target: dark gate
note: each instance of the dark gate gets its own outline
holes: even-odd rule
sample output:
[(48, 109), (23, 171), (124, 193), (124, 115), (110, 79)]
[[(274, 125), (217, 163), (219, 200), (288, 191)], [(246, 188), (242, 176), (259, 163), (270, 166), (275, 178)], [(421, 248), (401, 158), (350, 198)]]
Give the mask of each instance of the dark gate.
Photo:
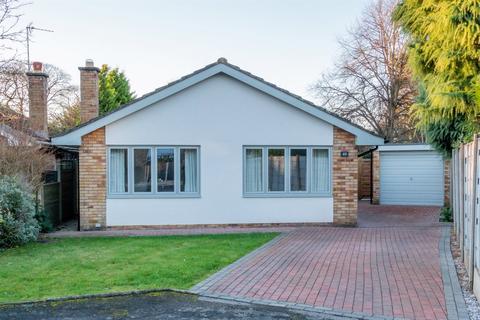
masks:
[(64, 222), (72, 220), (77, 219), (78, 215), (78, 163), (77, 159), (70, 159), (68, 160), (60, 160), (59, 166), (60, 182), (60, 195), (61, 199), (60, 203), (61, 209), (61, 221)]

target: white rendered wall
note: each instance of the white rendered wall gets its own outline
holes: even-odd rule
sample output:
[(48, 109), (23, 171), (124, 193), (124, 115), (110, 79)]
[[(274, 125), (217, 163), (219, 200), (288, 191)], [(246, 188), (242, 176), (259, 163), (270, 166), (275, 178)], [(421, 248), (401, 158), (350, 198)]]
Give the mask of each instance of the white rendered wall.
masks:
[(242, 189), (242, 153), (244, 145), (312, 145), (331, 146), (333, 142), (333, 126), (309, 115), (237, 81), (227, 76), (218, 75), (178, 94), (111, 124), (106, 127), (106, 145), (200, 145), (200, 170), (201, 198), (139, 199), (107, 199), (107, 226), (132, 225), (209, 224), (262, 223), (317, 222), (333, 222), (333, 197), (293, 198), (243, 198)]

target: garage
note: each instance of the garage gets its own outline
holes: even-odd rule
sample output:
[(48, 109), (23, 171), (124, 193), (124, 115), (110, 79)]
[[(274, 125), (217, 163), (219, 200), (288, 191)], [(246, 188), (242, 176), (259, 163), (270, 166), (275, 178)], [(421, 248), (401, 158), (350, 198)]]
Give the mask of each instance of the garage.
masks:
[(428, 145), (386, 145), (379, 148), (380, 158), (380, 204), (401, 205), (421, 205), (444, 206), (444, 163), (443, 156), (434, 150)]

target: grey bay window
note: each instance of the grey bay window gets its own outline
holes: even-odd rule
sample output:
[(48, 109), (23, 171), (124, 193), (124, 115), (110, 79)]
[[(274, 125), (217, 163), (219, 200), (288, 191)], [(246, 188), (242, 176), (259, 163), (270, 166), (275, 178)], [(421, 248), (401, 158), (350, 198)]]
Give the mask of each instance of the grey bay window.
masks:
[(244, 195), (253, 197), (284, 196), (331, 196), (331, 152), (329, 147), (311, 146), (287, 146), (283, 147), (271, 146), (253, 146), (249, 147), (244, 147)]
[(142, 146), (140, 147), (110, 147), (108, 157), (108, 175), (109, 197), (120, 197), (194, 197), (199, 196), (199, 147), (175, 146)]

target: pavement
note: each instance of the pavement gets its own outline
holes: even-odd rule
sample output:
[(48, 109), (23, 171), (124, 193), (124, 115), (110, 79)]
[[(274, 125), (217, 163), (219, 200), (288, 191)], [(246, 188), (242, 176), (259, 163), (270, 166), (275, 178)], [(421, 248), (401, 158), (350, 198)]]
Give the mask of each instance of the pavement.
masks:
[(354, 318), (337, 317), (333, 315), (315, 313), (299, 310), (294, 311), (284, 307), (279, 307), (250, 304), (234, 303), (203, 298), (190, 294), (170, 292), (156, 292), (150, 293), (80, 299), (65, 300), (13, 305), (0, 305), (0, 319), (11, 320), (20, 320), (80, 319), (84, 320), (111, 319), (179, 319), (186, 320), (209, 319), (237, 319), (294, 320), (332, 319), (356, 319)]

